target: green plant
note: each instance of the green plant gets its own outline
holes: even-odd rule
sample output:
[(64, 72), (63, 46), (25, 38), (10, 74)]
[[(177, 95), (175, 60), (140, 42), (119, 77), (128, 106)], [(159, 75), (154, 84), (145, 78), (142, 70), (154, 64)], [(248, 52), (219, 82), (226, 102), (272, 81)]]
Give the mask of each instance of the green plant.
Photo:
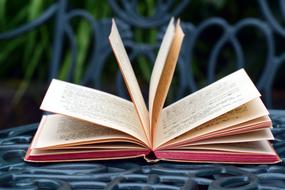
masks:
[[(3, 69), (1, 70), (0, 77), (2, 80), (6, 78), (14, 78), (14, 80), (20, 81), (17, 92), (16, 92), (12, 102), (14, 104), (18, 104), (21, 98), (26, 91), (29, 86), (32, 79), (35, 78), (35, 73), (39, 74), (44, 74), (44, 72), (38, 72), (41, 65), (42, 60), (46, 59), (50, 54), (50, 39), (49, 30), (46, 24), (28, 33), (22, 35), (14, 39), (6, 41), (1, 41), (1, 48), (0, 61), (0, 65)], [(45, 1), (31, 0), (26, 4), (22, 4), (18, 2), (12, 2), (5, 0), (0, 0), (0, 12), (1, 18), (0, 22), (2, 27), (0, 31), (5, 32), (14, 29), (20, 25), (31, 21), (35, 19), (42, 13), (45, 8), (51, 4), (51, 1)], [(12, 14), (9, 10), (15, 6), (19, 11), (14, 17)], [(43, 78), (43, 76), (38, 76), (38, 78)]]
[[(42, 82), (47, 80), (48, 66), (52, 55), (51, 50), (54, 33), (53, 35), (54, 20), (52, 18), (50, 21), (30, 32), (8, 41), (0, 41), (0, 80), (12, 79), (20, 82), (18, 90), (14, 97), (13, 103), (16, 105), (34, 80)], [(224, 17), (231, 23), (245, 16), (257, 16), (256, 8), (247, 8), (248, 3), (240, 3), (221, 0), (209, 1), (211, 0), (205, 0), (201, 1), (192, 1), (186, 9), (180, 16), (183, 21), (189, 21), (195, 24), (204, 20), (213, 15)], [(11, 30), (23, 24), (35, 19), (40, 15), (52, 4), (56, 2), (51, 0), (29, 0), (25, 1), (11, 0), (0, 0), (0, 33)], [(76, 42), (78, 53), (72, 81), (78, 83), (84, 74), (88, 60), (89, 49), (91, 46), (90, 39), (92, 35), (92, 30), (90, 24), (85, 20), (81, 18), (73, 18), (70, 22), (73, 30), (76, 36)], [(69, 8), (79, 8), (84, 9), (93, 15), (95, 19), (108, 18), (113, 16), (112, 11), (107, 1), (95, 0), (87, 0), (83, 1), (69, 0)], [(136, 57), (135, 69), (139, 79), (148, 83), (151, 74), (152, 64), (143, 56)], [(149, 29), (133, 28), (134, 34), (134, 41), (141, 43), (149, 43), (155, 45), (158, 31), (153, 28)], [(71, 50), (64, 46), (64, 50), (60, 68), (58, 72), (58, 78), (65, 79), (67, 75), (71, 62)], [(157, 1), (153, 0), (148, 0), (144, 1), (140, 1), (137, 10), (142, 15), (146, 17), (154, 15)], [(195, 77), (201, 80), (204, 76), (203, 70), (201, 72), (201, 62), (206, 62), (202, 56), (198, 57), (193, 56), (192, 61), (192, 65)], [(202, 55), (209, 52), (209, 45), (199, 43), (197, 46)], [(252, 7), (256, 7), (255, 3), (251, 3)], [(240, 9), (244, 9), (244, 12), (239, 12)]]

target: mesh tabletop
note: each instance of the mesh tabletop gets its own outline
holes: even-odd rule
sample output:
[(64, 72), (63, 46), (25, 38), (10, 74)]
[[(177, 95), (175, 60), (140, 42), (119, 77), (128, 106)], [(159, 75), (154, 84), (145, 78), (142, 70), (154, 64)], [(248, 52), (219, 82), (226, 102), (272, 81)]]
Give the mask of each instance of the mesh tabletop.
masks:
[(182, 189), (244, 189), (248, 190), (259, 189), (285, 189), (285, 111), (272, 110), (270, 116), (273, 121), (273, 133), (276, 139), (274, 143), (274, 147), (283, 161), (282, 163), (273, 165), (244, 165), (200, 164), (182, 163), (166, 162), (162, 161), (155, 164), (148, 164), (142, 159), (134, 159), (111, 161), (96, 161), (67, 163), (37, 164), (24, 162), (23, 158), (28, 147), (37, 128), (37, 124), (27, 125), (0, 131), (0, 189), (105, 189), (167, 189), (171, 190)]

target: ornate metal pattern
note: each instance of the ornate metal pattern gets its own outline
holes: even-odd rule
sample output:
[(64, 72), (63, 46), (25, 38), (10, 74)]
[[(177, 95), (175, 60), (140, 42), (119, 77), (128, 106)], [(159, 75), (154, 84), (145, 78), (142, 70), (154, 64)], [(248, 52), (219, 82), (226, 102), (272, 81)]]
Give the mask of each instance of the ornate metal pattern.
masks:
[[(52, 164), (30, 164), (23, 162), (23, 158), (38, 124), (34, 124), (11, 129), (0, 131), (0, 187), (14, 189), (39, 189), (43, 188), (56, 189), (182, 189), (223, 189), (227, 188), (244, 189), (285, 189), (285, 167), (284, 163), (276, 165), (256, 165), (252, 166), (240, 165), (192, 164), (161, 162), (157, 164), (149, 165), (139, 159), (119, 161)], [(219, 27), (222, 32), (210, 53), (206, 78), (209, 83), (215, 80), (218, 63), (218, 57), (226, 43), (231, 46), (236, 57), (235, 68), (246, 66), (244, 50), (238, 38), (238, 33), (245, 28), (252, 27), (263, 34), (265, 43), (267, 47), (266, 63), (257, 82), (258, 88), (264, 93), (267, 105), (272, 105), (271, 95), (272, 85), (277, 71), (283, 63), (285, 58), (285, 52), (277, 54), (274, 35), (285, 36), (285, 30), (273, 15), (266, 0), (257, 0), (264, 19), (254, 18), (246, 18), (230, 25), (224, 18), (211, 18), (195, 25), (188, 21), (183, 21), (182, 25), (186, 34), (177, 69), (179, 78), (176, 97), (179, 98), (190, 91), (197, 91), (197, 82), (193, 74), (192, 66), (194, 50), (201, 34), (212, 27)], [(95, 20), (86, 10), (72, 9), (67, 10), (68, 0), (58, 0), (39, 17), (30, 23), (25, 24), (11, 31), (0, 33), (0, 40), (6, 40), (17, 37), (22, 34), (28, 32), (52, 19), (55, 19), (53, 54), (50, 66), (49, 79), (56, 77), (62, 60), (64, 39), (67, 41), (72, 51), (72, 62), (69, 74), (66, 80), (70, 80), (76, 63), (77, 50), (74, 31), (70, 24), (71, 20), (76, 17), (81, 17), (87, 20), (93, 28), (93, 49), (91, 50), (88, 67), (82, 81), (83, 85), (91, 82), (96, 88), (101, 88), (101, 76), (108, 59), (112, 54), (108, 41), (108, 37), (111, 23), (111, 19)], [(181, 1), (174, 7), (174, 1), (157, 1), (156, 13), (151, 17), (143, 17), (136, 11), (137, 1), (129, 1), (121, 2), (108, 0), (117, 18), (117, 22), (125, 44), (129, 51), (131, 60), (140, 55), (145, 56), (153, 64), (155, 60), (155, 52), (159, 46), (135, 42), (133, 38), (133, 28), (138, 27), (146, 29), (156, 27), (160, 31), (157, 37), (158, 45), (161, 41), (165, 26), (171, 16), (179, 16), (190, 1)], [(274, 126), (272, 130), (276, 138), (274, 145), (280, 156), (285, 162), (285, 112), (272, 111), (272, 117)], [(126, 96), (120, 73), (118, 71), (116, 83), (119, 95)], [(285, 14), (285, 1), (279, 0), (280, 8), (283, 18)]]
[[(207, 72), (205, 76), (207, 83), (213, 82), (217, 73), (218, 59), (222, 51), (229, 46), (232, 50), (236, 60), (232, 63), (236, 69), (247, 66), (245, 51), (238, 37), (240, 31), (250, 27), (260, 33), (267, 48), (265, 64), (256, 80), (257, 86), (262, 92), (268, 107), (272, 107), (272, 86), (278, 70), (283, 63), (285, 58), (285, 52), (277, 53), (275, 43), (275, 35), (285, 37), (285, 31), (277, 19), (274, 17), (267, 0), (257, 0), (263, 18), (245, 18), (233, 24), (229, 24), (224, 18), (209, 18), (195, 25), (189, 21), (183, 21), (182, 23), (186, 36), (181, 53), (178, 64), (177, 72), (179, 81), (176, 88), (174, 97), (178, 99), (186, 94), (197, 90), (197, 84), (192, 67), (194, 51), (197, 46), (197, 42), (202, 34), (212, 28), (219, 28), (221, 35), (217, 38), (209, 55), (207, 66)], [(81, 17), (90, 23), (93, 30), (93, 47), (90, 51), (89, 63), (82, 81), (83, 84), (91, 84), (96, 88), (101, 88), (103, 70), (106, 66), (107, 60), (112, 54), (108, 41), (108, 36), (110, 29), (111, 22), (110, 18), (101, 20), (95, 20), (91, 14), (84, 10), (78, 9), (67, 9), (68, 4), (68, 0), (59, 0), (51, 6), (39, 17), (30, 23), (25, 24), (11, 31), (0, 33), (0, 40), (5, 40), (17, 37), (22, 34), (28, 32), (50, 20), (55, 18), (53, 49), (52, 59), (50, 64), (49, 79), (55, 78), (61, 65), (61, 61), (63, 56), (63, 44), (70, 47), (72, 54), (71, 65), (66, 80), (70, 80), (73, 75), (77, 57), (77, 50), (74, 31), (70, 23), (74, 17)], [(155, 55), (158, 45), (153, 45), (135, 42), (133, 38), (133, 29), (137, 27), (145, 29), (152, 28), (156, 28), (160, 31), (157, 37), (157, 44), (160, 44), (161, 39), (166, 25), (171, 16), (179, 16), (191, 1), (157, 1), (154, 15), (150, 17), (144, 17), (137, 11), (138, 1), (121, 1), (109, 0), (109, 3), (114, 13), (117, 17), (117, 21), (124, 41), (126, 46), (129, 51), (129, 56), (135, 65), (134, 59), (141, 55), (148, 59), (150, 63), (154, 63), (156, 55)], [(116, 83), (117, 91), (120, 96), (127, 97), (120, 72), (117, 72)], [(284, 18), (285, 13), (285, 1), (279, 0), (280, 11)]]
[(142, 159), (136, 159), (113, 161), (104, 161), (71, 163), (38, 164), (24, 163), (23, 157), (28, 147), (37, 128), (37, 124), (28, 125), (0, 131), (0, 188), (6, 188), (23, 190), (47, 188), (48, 189), (148, 189), (167, 189), (171, 190), (186, 189), (199, 189), (222, 190), (229, 188), (243, 190), (262, 189), (285, 189), (285, 111), (271, 111), (271, 117), (273, 121), (273, 132), (276, 138), (274, 146), (284, 162), (276, 165), (233, 165), (211, 164), (191, 164), (181, 163), (161, 162), (154, 164), (148, 164)]

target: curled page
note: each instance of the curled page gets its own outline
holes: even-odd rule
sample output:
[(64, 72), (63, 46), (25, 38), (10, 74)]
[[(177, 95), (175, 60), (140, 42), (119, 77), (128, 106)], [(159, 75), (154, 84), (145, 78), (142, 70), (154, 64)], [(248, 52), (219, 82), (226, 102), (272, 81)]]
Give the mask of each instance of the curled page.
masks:
[(149, 115), (151, 124), (150, 125), (151, 129), (154, 122), (152, 121), (154, 116), (153, 110), (155, 97), (158, 87), (161, 76), (163, 74), (163, 70), (165, 66), (167, 57), (169, 53), (174, 36), (175, 32), (174, 18), (172, 18), (169, 23), (164, 36), (160, 47), (158, 53), (156, 60), (154, 64), (150, 80), (149, 93)]
[(134, 104), (141, 123), (144, 129), (144, 130), (149, 142), (150, 142), (150, 138), (149, 119), (148, 111), (145, 103), (143, 97), (142, 93), (140, 89), (139, 85), (132, 67), (126, 51), (125, 49), (119, 33), (115, 22), (114, 19), (113, 19), (111, 32), (109, 38), (112, 48), (116, 58), (123, 77), (131, 98)]
[(271, 126), (270, 119), (266, 116), (270, 113), (268, 111), (262, 102), (260, 98), (255, 98), (247, 103), (222, 115), (199, 126), (194, 128), (174, 139), (173, 139), (166, 143), (168, 147), (168, 145), (176, 143), (190, 141), (198, 138), (204, 136), (215, 136), (219, 131), (225, 135), (227, 130), (231, 131), (234, 129), (251, 130), (257, 125), (259, 129), (262, 125), (267, 126)]
[(89, 88), (73, 84), (66, 82), (53, 79), (41, 105), (41, 109), (55, 113), (57, 113), (93, 123), (118, 130), (126, 133), (140, 140), (146, 144), (147, 141), (137, 115), (135, 111), (133, 103), (113, 95), (104, 92)]
[(233, 73), (202, 89), (174, 103), (163, 110), (159, 126), (158, 126), (154, 145), (157, 147), (170, 140), (183, 134), (192, 129), (242, 105), (260, 96), (260, 94), (251, 80), (243, 69), (241, 69)]
[(119, 141), (126, 142), (133, 141), (135, 139), (125, 133), (114, 129), (102, 126), (92, 123), (84, 121), (58, 114), (52, 114), (50, 115), (43, 116), (41, 124), (39, 127), (38, 137), (39, 141), (35, 141), (33, 144), (33, 148), (41, 149), (54, 148), (63, 148), (72, 145), (75, 149), (77, 147), (74, 145), (80, 145), (93, 144), (101, 142), (110, 142)]
[(149, 96), (150, 116), (150, 120), (152, 132), (152, 139), (155, 135), (158, 122), (166, 97), (171, 83), (177, 62), (181, 46), (183, 41), (184, 35), (178, 19), (174, 35), (173, 37), (174, 28), (173, 24), (173, 20), (171, 20), (161, 46), (152, 74), (150, 88)]

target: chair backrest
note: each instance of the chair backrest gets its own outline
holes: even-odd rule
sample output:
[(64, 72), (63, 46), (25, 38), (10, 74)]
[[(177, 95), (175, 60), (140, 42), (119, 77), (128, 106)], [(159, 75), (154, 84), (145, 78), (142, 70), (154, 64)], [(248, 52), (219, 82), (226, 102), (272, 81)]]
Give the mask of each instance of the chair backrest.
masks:
[[(194, 24), (189, 20), (182, 18), (182, 26), (185, 33), (185, 37), (169, 98), (173, 100), (178, 99), (196, 90), (237, 69), (244, 67), (253, 78), (269, 109), (273, 106), (272, 95), (273, 83), (285, 58), (285, 51), (277, 52), (278, 40), (285, 37), (285, 30), (274, 16), (267, 1), (257, 0), (257, 4), (260, 11), (260, 17), (244, 18), (233, 23), (229, 23), (226, 18), (218, 17), (212, 17)], [(55, 18), (54, 36), (51, 61), (49, 67), (49, 79), (58, 78), (58, 72), (62, 64), (62, 60), (66, 47), (71, 49), (71, 62), (66, 80), (72, 80), (76, 68), (76, 64), (78, 48), (76, 44), (76, 35), (70, 21), (76, 17), (85, 19), (90, 25), (92, 29), (92, 47), (89, 51), (89, 56), (83, 76), (80, 80), (82, 84), (91, 85), (99, 89), (105, 89), (104, 78), (108, 77), (112, 79), (120, 96), (127, 97), (127, 95), (120, 72), (116, 70), (111, 73), (104, 73), (109, 64), (115, 64), (108, 40), (111, 24), (111, 18), (96, 20), (87, 10), (69, 8), (67, 0), (59, 0), (44, 11), (40, 17), (9, 32), (0, 33), (0, 40), (14, 38), (35, 28)], [(109, 4), (116, 18), (119, 29), (133, 66), (138, 73), (141, 68), (147, 71), (144, 77), (138, 79), (147, 90), (147, 78), (155, 59), (166, 25), (172, 16), (177, 17), (187, 14), (188, 9), (191, 5), (191, 1), (155, 1), (155, 13), (149, 17), (142, 16), (137, 10), (138, 1), (123, 1), (109, 0)], [(153, 34), (154, 38), (152, 44), (134, 40), (134, 31), (138, 29), (148, 31), (145, 35)], [(285, 2), (280, 0), (278, 4), (283, 18), (285, 17)], [(252, 37), (261, 40), (251, 43)], [(255, 58), (248, 52), (255, 52)], [(251, 50), (256, 47), (256, 51)], [(261, 59), (263, 63), (258, 63)]]

